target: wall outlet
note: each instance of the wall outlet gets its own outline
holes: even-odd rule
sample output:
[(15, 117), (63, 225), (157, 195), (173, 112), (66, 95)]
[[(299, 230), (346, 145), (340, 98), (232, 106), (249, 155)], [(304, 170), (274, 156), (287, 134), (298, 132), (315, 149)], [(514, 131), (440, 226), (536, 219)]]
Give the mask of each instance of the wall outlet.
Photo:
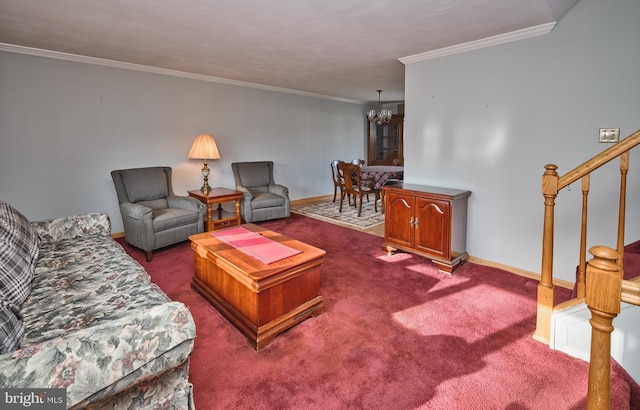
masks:
[(619, 141), (619, 139), (620, 129), (618, 128), (612, 129), (614, 128), (602, 128), (600, 129), (599, 130), (599, 142), (602, 143), (614, 143)]

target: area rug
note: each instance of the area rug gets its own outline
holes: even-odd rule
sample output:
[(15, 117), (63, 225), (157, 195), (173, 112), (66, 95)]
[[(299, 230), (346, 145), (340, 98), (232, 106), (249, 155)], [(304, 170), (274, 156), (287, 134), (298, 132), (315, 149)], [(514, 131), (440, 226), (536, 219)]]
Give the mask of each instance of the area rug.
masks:
[(375, 212), (373, 198), (370, 203), (365, 200), (363, 203), (361, 216), (358, 218), (358, 208), (349, 205), (344, 202), (342, 212), (339, 212), (339, 199), (334, 202), (330, 200), (300, 207), (293, 208), (292, 212), (313, 218), (333, 223), (344, 224), (342, 225), (363, 229), (367, 229), (375, 226), (384, 223), (384, 215), (381, 211), (381, 205), (379, 200), (377, 205), (378, 211)]

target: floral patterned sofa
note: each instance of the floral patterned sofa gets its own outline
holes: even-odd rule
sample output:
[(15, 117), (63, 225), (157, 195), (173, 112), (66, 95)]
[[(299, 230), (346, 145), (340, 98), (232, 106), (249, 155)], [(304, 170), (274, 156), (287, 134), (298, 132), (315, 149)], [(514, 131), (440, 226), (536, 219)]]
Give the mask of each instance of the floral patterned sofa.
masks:
[(140, 264), (126, 254), (121, 246), (111, 238), (109, 215), (97, 213), (30, 223), (18, 211), (0, 200), (0, 361), (0, 387), (47, 388), (65, 388), (68, 408), (150, 408), (193, 409), (191, 385), (188, 380), (189, 358), (196, 334), (193, 318), (185, 305), (172, 301), (155, 285)]

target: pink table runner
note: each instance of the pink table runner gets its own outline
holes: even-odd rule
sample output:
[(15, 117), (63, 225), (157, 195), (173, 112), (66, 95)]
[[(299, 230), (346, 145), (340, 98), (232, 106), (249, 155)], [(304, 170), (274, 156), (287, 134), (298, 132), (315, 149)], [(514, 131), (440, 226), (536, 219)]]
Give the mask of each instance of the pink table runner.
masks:
[(256, 232), (254, 232), (242, 227), (238, 227), (222, 231), (210, 233), (211, 235), (224, 242), (232, 246), (238, 250), (266, 264), (272, 263), (300, 253), (302, 251), (294, 249), (265, 237)]

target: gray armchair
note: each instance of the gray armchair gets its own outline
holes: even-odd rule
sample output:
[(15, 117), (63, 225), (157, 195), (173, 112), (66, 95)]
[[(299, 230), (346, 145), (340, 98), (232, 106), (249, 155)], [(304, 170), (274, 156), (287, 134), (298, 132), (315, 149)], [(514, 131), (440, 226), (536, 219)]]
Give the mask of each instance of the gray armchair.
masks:
[(290, 201), (287, 187), (275, 183), (273, 177), (273, 161), (261, 161), (259, 162), (237, 162), (231, 164), (237, 190), (243, 192), (243, 199), (241, 202), (241, 215), (246, 223), (282, 218), (287, 218), (287, 223), (289, 223), (290, 213)]
[(204, 215), (206, 211), (205, 205), (194, 198), (174, 195), (171, 181), (172, 169), (168, 167), (150, 167), (133, 169), (115, 170), (111, 172), (118, 199), (125, 232), (125, 241), (130, 244), (145, 251), (148, 263), (152, 260), (152, 251), (170, 245), (187, 240), (189, 236), (204, 231)]

